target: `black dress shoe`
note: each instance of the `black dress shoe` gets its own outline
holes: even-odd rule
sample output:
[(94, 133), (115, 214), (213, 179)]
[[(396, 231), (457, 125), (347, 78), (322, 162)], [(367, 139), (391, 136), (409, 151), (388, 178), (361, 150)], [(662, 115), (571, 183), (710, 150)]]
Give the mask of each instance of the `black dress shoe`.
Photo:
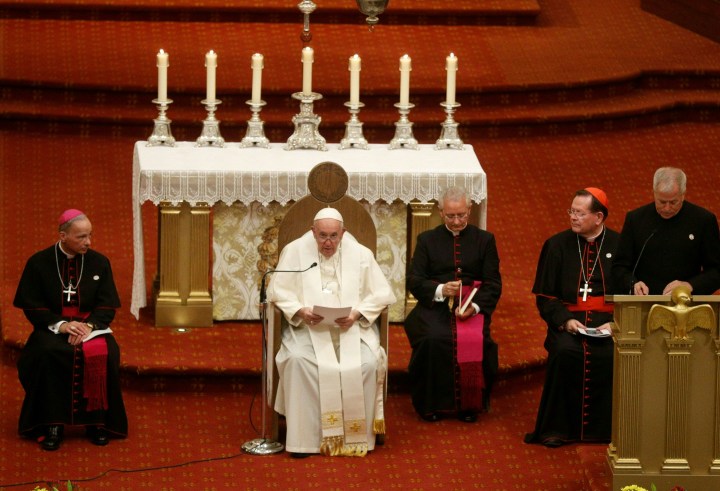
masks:
[(109, 442), (109, 438), (107, 433), (105, 429), (101, 427), (97, 426), (88, 426), (86, 429), (86, 433), (92, 444), (99, 446), (106, 446)]
[(552, 448), (556, 448), (561, 446), (565, 444), (565, 443), (562, 439), (558, 438), (550, 437), (552, 438), (547, 438), (542, 441), (542, 444), (547, 447)]
[(376, 434), (375, 437), (375, 442), (376, 446), (381, 446), (385, 444), (385, 434)]
[(54, 451), (59, 449), (62, 442), (63, 430), (62, 426), (58, 425), (51, 425), (47, 427), (45, 434), (40, 441), (41, 447), (45, 450), (50, 451)]
[(426, 421), (431, 422), (437, 422), (441, 419), (440, 418), (439, 414), (434, 412), (433, 412), (421, 415), (421, 418)]
[(295, 452), (290, 452), (290, 457), (296, 459), (303, 459), (309, 457), (310, 455), (309, 453)]
[(473, 423), (477, 421), (478, 417), (478, 415), (476, 411), (460, 411), (459, 413), (458, 411), (457, 419), (460, 421), (468, 423)]

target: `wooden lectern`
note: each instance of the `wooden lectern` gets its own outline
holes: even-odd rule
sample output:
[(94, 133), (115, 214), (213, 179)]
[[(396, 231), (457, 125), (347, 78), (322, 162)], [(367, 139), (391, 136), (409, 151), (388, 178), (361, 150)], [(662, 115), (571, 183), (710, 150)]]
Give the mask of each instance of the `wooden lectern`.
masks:
[(668, 490), (677, 485), (689, 490), (720, 490), (720, 342), (718, 331), (720, 296), (710, 295), (678, 298), (675, 290), (672, 297), (659, 295), (647, 296), (616, 295), (607, 297), (615, 303), (612, 439), (606, 456), (612, 475), (612, 490), (618, 490), (625, 486), (634, 484), (650, 489), (653, 483), (659, 490)]

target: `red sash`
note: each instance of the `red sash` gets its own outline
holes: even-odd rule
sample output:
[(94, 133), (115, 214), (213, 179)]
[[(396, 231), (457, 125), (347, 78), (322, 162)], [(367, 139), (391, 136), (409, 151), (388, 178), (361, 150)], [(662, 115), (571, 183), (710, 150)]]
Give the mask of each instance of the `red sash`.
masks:
[[(482, 410), (482, 390), (485, 386), (482, 367), (483, 353), (483, 337), (484, 317), (481, 313), (462, 321), (456, 317), (457, 347), (457, 361), (459, 366), (460, 378), (461, 410)], [(481, 282), (475, 281), (473, 286), (462, 286), (463, 299), (470, 294), (472, 288), (480, 288)], [(471, 303), (467, 308), (472, 309)]]
[(87, 400), (87, 411), (92, 411), (101, 409), (108, 410), (107, 383), (107, 366), (108, 350), (106, 340), (104, 336), (99, 336), (83, 343), (84, 365), (84, 396)]
[[(107, 342), (104, 336), (99, 336), (81, 344), (80, 348), (83, 352), (84, 360), (83, 395), (87, 400), (87, 411), (93, 411), (101, 409), (108, 410), (107, 383), (107, 363), (108, 353)], [(63, 307), (62, 312), (63, 316), (69, 318), (79, 318), (84, 321), (90, 314), (81, 312), (77, 306), (70, 307)]]
[(589, 296), (584, 302), (579, 296), (576, 304), (566, 304), (566, 308), (571, 312), (586, 311), (609, 312), (614, 312), (614, 307), (612, 303), (605, 303), (605, 296)]

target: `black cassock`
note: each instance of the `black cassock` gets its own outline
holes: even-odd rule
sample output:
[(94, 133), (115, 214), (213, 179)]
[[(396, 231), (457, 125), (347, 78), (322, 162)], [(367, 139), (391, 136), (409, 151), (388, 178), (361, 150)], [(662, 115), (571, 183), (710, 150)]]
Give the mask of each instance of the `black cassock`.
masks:
[(627, 213), (617, 252), (617, 259), (614, 265), (613, 276), (617, 293), (626, 294), (632, 291), (632, 285), (637, 281), (643, 281), (648, 286), (650, 295), (660, 295), (667, 284), (675, 280), (686, 281), (692, 284), (694, 294), (713, 294), (720, 286), (720, 233), (716, 216), (708, 210), (689, 202), (685, 201), (677, 214), (669, 219), (663, 218), (657, 213), (654, 202)]
[[(68, 334), (55, 334), (47, 327), (63, 320), (76, 320), (94, 324), (95, 328), (109, 327), (120, 304), (109, 260), (101, 254), (92, 250), (70, 259), (55, 245), (33, 255), (27, 262), (15, 295), (14, 306), (22, 309), (34, 328), (22, 351), (18, 363), (19, 379), (26, 393), (19, 420), (19, 433), (28, 436), (38, 435), (45, 425), (61, 424), (74, 425), (102, 425), (114, 436), (123, 437), (127, 435), (127, 418), (121, 393), (119, 367), (120, 350), (112, 334), (103, 335), (107, 343), (107, 391), (108, 409), (87, 410), (87, 401), (83, 393), (84, 362), (83, 345), (75, 346), (68, 344)], [(76, 290), (73, 294), (67, 292), (70, 282)]]
[(490, 319), (500, 297), (502, 286), (499, 268), (499, 259), (494, 235), (469, 224), (456, 238), (443, 224), (433, 229), (422, 233), (418, 237), (407, 282), (407, 288), (419, 302), (405, 320), (404, 327), (412, 348), (409, 370), (413, 405), (420, 416), (434, 412), (459, 410), (460, 396), (457, 357), (457, 349), (451, 323), (450, 298), (442, 302), (433, 302), (438, 284), (456, 280), (458, 274), (464, 285), (472, 285), (474, 280), (483, 282), (472, 301), (480, 307), (484, 320), (483, 358), (482, 365), (485, 387), (483, 397), (486, 405), (498, 369), (497, 347), (490, 335)]
[[(546, 241), (540, 254), (533, 291), (540, 315), (547, 324), (547, 334), (544, 346), (548, 352), (547, 371), (534, 432), (526, 435), (525, 443), (542, 443), (549, 439), (558, 439), (565, 442), (582, 441), (607, 441), (611, 437), (613, 342), (611, 337), (595, 338), (579, 334), (574, 335), (558, 329), (568, 320), (574, 318), (588, 327), (598, 327), (613, 320), (612, 304), (604, 304), (604, 294), (611, 294), (611, 268), (619, 239), (619, 233), (606, 228), (594, 242), (588, 242), (571, 230), (560, 232)], [(587, 298), (584, 302), (585, 281), (590, 273)]]

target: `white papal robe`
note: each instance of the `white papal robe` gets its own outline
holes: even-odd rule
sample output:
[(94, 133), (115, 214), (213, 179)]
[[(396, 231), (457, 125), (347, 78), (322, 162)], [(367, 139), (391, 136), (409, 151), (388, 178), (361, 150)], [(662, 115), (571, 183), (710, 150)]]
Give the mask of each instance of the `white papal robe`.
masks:
[[(374, 427), (378, 395), (378, 373), (383, 381), (387, 370), (387, 357), (379, 342), (379, 334), (375, 321), (385, 307), (395, 302), (395, 296), (370, 250), (357, 242), (347, 231), (336, 253), (330, 260), (336, 260), (338, 286), (332, 294), (323, 282), (320, 266), (301, 273), (275, 273), (268, 289), (268, 300), (275, 303), (282, 311), (289, 324), (283, 328), (281, 347), (276, 357), (279, 379), (275, 410), (285, 416), (287, 429), (286, 449), (291, 452), (319, 454), (323, 436), (318, 363), (308, 326), (294, 314), (304, 307), (317, 305), (351, 307), (363, 315), (347, 332), (337, 328), (312, 326), (312, 329), (329, 329), (342, 367), (341, 344), (345, 336), (360, 343), (359, 354), (362, 380), (367, 449), (372, 450), (375, 444)], [(303, 270), (314, 262), (322, 262), (312, 231), (284, 247), (279, 260), (277, 270)], [(342, 407), (345, 418), (354, 408)], [(347, 367), (343, 367), (340, 374), (341, 379)]]

